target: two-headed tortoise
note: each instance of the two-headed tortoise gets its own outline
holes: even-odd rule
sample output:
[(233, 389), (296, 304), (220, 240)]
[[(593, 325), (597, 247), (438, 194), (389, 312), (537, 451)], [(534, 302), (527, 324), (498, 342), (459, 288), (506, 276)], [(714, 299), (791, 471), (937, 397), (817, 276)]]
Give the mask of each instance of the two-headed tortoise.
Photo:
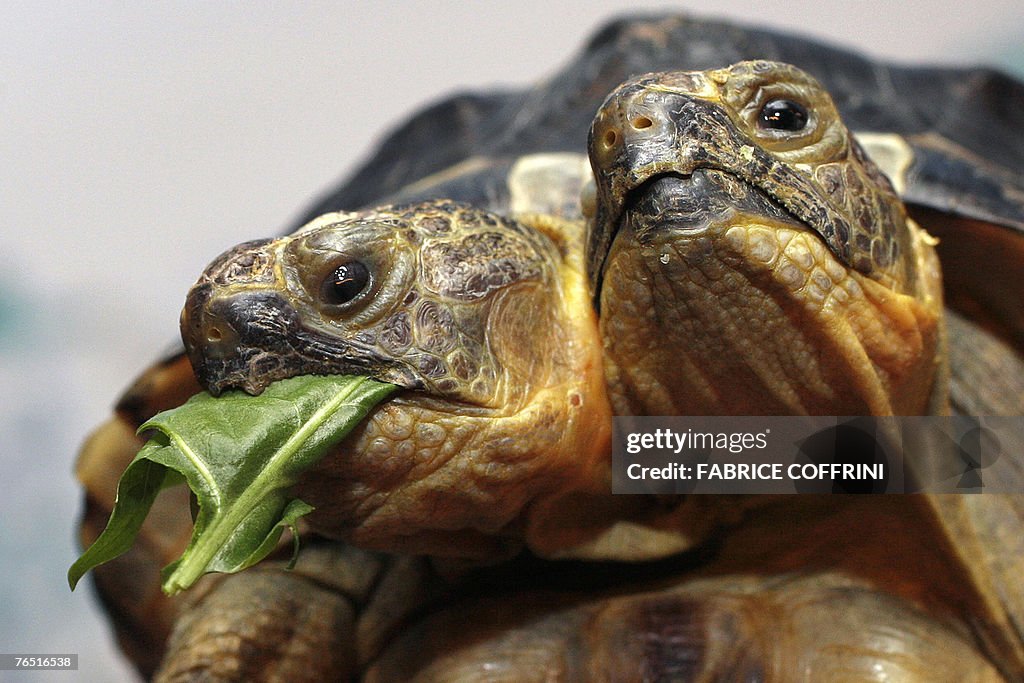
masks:
[[(270, 381), (299, 374), (359, 373), (396, 383), (405, 391), (381, 406), (297, 487), (315, 507), (296, 568), (270, 560), (235, 576), (211, 576), (175, 599), (160, 595), (157, 572), (185, 544), (191, 523), (183, 491), (166, 491), (133, 551), (96, 570), (96, 582), (125, 650), (143, 673), (164, 680), (1020, 680), (1024, 677), (1024, 504), (1014, 496), (623, 497), (610, 495), (609, 418), (614, 414), (838, 414), (1024, 414), (1024, 321), (1020, 285), (1013, 280), (1024, 253), (1024, 184), (1016, 170), (1024, 159), (1024, 86), (994, 72), (891, 67), (799, 39), (675, 17), (620, 21), (599, 32), (576, 63), (528, 92), (453, 98), (410, 120), (348, 184), (312, 211), (310, 223), (289, 237), (241, 245), (215, 260), (189, 295), (181, 325), (188, 351), (146, 372), (84, 449), (78, 471), (88, 493), (83, 539), (95, 538), (110, 509), (117, 474), (140, 447), (134, 427), (201, 388), (258, 391)], [(947, 299), (960, 313), (943, 312), (938, 260), (942, 260)]]

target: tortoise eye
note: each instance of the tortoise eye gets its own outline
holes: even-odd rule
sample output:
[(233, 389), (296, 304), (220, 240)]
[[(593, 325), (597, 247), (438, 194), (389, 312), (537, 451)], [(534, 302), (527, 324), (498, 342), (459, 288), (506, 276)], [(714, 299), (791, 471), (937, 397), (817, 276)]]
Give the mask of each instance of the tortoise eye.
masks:
[(792, 132), (800, 131), (807, 125), (809, 118), (808, 110), (802, 105), (794, 101), (783, 99), (776, 99), (768, 102), (762, 107), (758, 117), (758, 126), (762, 128)]
[(324, 302), (331, 305), (341, 305), (349, 302), (356, 298), (361, 292), (365, 290), (370, 280), (370, 274), (365, 265), (359, 261), (349, 261), (334, 268), (322, 283), (320, 295)]

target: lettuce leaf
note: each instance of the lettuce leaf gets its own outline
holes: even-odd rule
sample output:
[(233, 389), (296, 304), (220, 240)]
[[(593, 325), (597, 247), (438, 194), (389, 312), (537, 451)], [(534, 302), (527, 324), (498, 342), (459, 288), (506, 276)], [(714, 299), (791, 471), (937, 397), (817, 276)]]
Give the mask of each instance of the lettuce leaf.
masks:
[(111, 516), (104, 531), (69, 569), (68, 578), (72, 591), (85, 572), (129, 550), (160, 490), (185, 481), (200, 504), (190, 541), (182, 556), (162, 570), (162, 588), (169, 596), (189, 587), (206, 572), (239, 572), (266, 557), (275, 548), (284, 528), (290, 528), (298, 544), (294, 523), (314, 508), (288, 495), (288, 488), (366, 417), (371, 409), (398, 388), (361, 376), (315, 376), (307, 375), (274, 382), (259, 397), (232, 390), (216, 398), (203, 391), (181, 406), (158, 414), (140, 427), (139, 432), (155, 432), (122, 474)]

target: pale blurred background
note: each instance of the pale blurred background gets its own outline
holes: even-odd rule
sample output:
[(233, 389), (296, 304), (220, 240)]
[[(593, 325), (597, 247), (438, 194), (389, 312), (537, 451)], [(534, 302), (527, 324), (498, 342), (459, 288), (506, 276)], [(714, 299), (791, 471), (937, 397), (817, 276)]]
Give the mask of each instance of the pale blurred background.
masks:
[[(128, 681), (87, 581), (74, 595), (68, 591), (64, 573), (77, 552), (73, 532), (81, 497), (71, 474), (74, 455), (84, 435), (107, 416), (120, 390), (176, 338), (178, 311), (187, 288), (209, 260), (235, 242), (275, 234), (368, 154), (378, 139), (416, 109), (455, 90), (529, 84), (564, 64), (601, 23), (636, 3), (596, 0), (477, 3), (392, 2), (380, 8), (361, 3), (11, 2), (0, 4), (0, 386), (0, 480), (6, 490), (0, 501), (0, 653), (79, 653), (78, 673), (0, 672), (0, 681)], [(787, 29), (854, 47), (876, 56), (915, 62), (990, 63), (1024, 77), (1024, 4), (1017, 0), (966, 3), (961, 0), (894, 4), (794, 0), (676, 4), (680, 10)]]

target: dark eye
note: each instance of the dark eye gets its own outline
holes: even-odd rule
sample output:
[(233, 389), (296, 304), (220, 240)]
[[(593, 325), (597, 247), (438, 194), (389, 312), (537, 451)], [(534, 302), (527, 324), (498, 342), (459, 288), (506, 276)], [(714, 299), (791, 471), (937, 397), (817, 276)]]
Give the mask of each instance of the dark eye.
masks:
[(791, 100), (778, 99), (767, 102), (761, 109), (758, 119), (758, 126), (762, 128), (794, 132), (802, 130), (807, 124), (809, 116), (806, 108), (802, 105)]
[(331, 305), (339, 305), (347, 303), (357, 297), (366, 287), (370, 280), (369, 272), (363, 263), (356, 261), (351, 261), (337, 266), (328, 276), (321, 286), (321, 299)]

